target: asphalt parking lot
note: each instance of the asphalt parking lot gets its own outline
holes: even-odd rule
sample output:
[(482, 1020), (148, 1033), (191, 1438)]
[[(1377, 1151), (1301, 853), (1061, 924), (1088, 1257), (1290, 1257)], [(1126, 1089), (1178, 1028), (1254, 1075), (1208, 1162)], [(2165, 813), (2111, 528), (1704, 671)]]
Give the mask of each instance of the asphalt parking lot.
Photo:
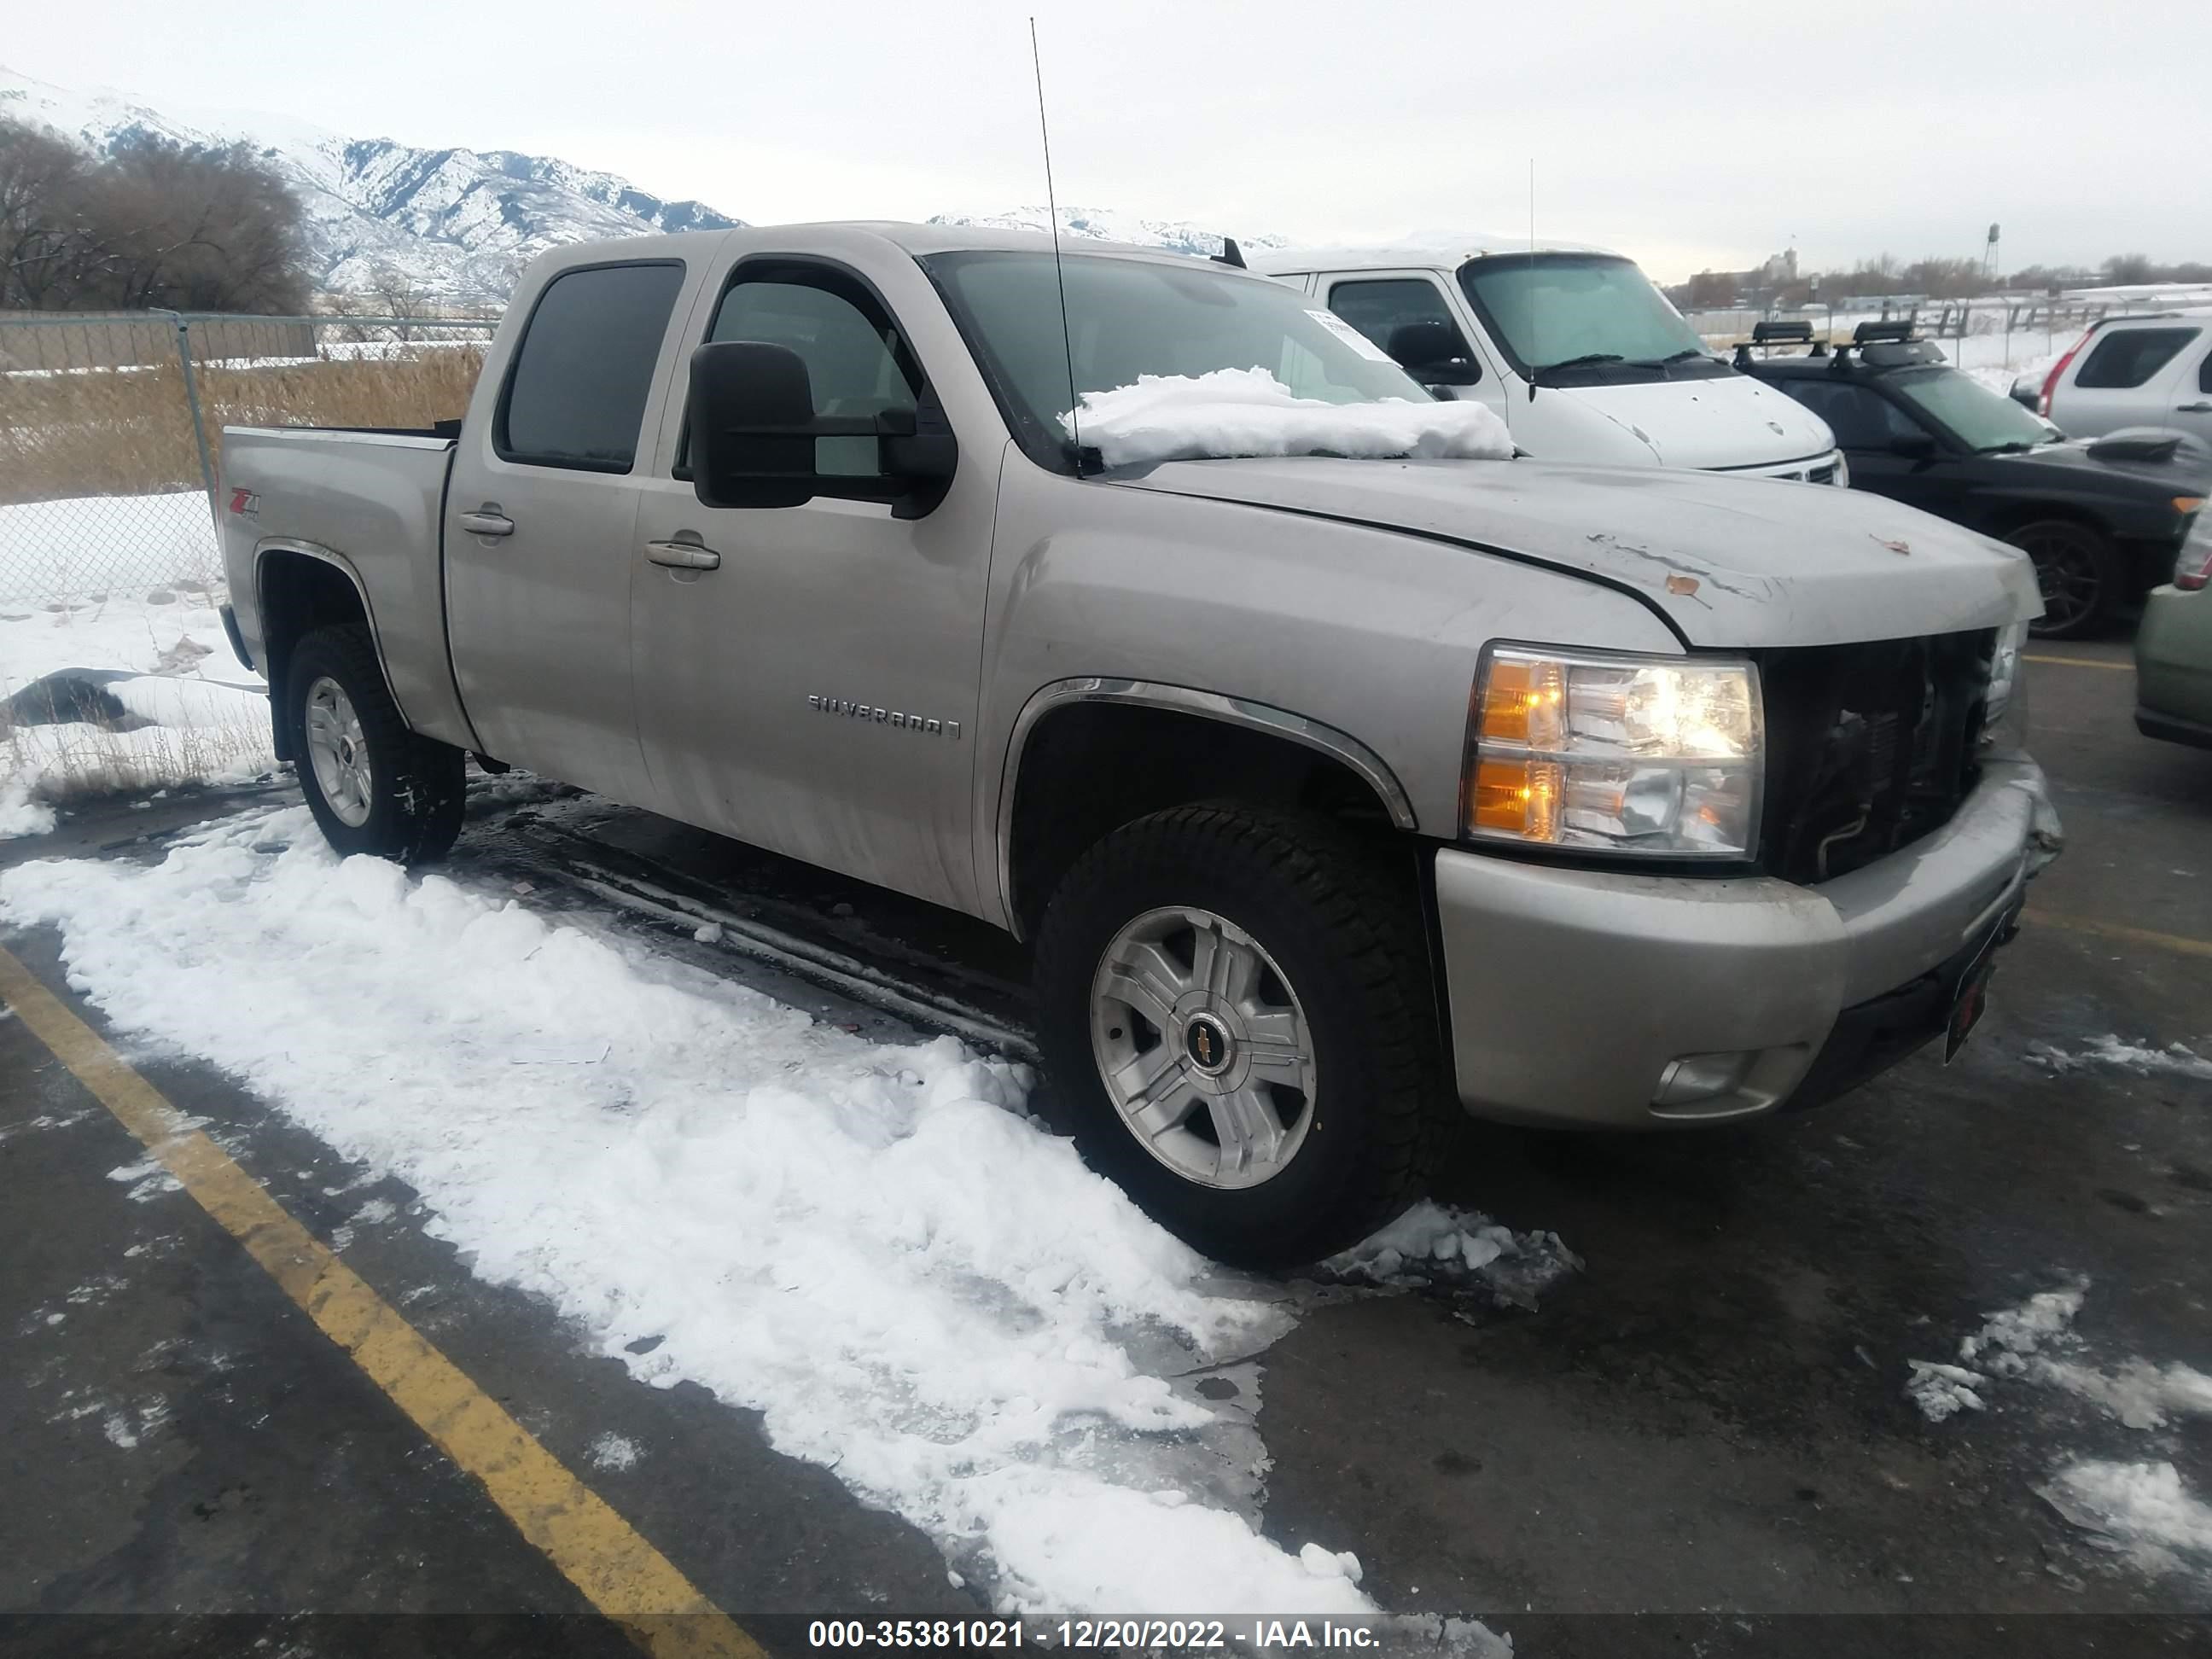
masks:
[[(2101, 1040), (2212, 1055), (2212, 756), (2138, 738), (2124, 645), (2106, 642), (2034, 653), (2033, 724), (2069, 841), (1998, 969), (1989, 1018), (1953, 1066), (1927, 1053), (1854, 1096), (1814, 1112), (1731, 1131), (1628, 1139), (1470, 1132), (1438, 1197), (1566, 1240), (1585, 1267), (1528, 1309), (1413, 1294), (1318, 1300), (1264, 1356), (1265, 1530), (1285, 1542), (1326, 1535), (1358, 1550), (1373, 1600), (1391, 1612), (1479, 1615), (1524, 1655), (1778, 1652), (2212, 1652), (2212, 1556), (2148, 1563), (2074, 1524), (2037, 1491), (2068, 1458), (2170, 1462), (2198, 1498), (2212, 1493), (2212, 1418), (2132, 1427), (2081, 1393), (2024, 1377), (1990, 1384), (1982, 1408), (1932, 1422), (1906, 1393), (1912, 1360), (1947, 1360), (1990, 1315), (2048, 1290), (2081, 1286), (2075, 1359), (2092, 1369), (2212, 1363), (2212, 1079), (2098, 1056)], [(300, 1652), (386, 1651), (395, 1624), (326, 1615), (438, 1615), (408, 1638), (446, 1651), (632, 1651), (625, 1632), (594, 1619), (574, 1570), (339, 1346), (222, 1220), (169, 1180), (27, 1017), (0, 1018), (0, 1640), (27, 1651), (224, 1650), (261, 1629), (195, 1622), (193, 1615), (272, 1615)], [(399, 1182), (371, 1180), (219, 1072), (117, 1036), (122, 1056), (605, 1507), (647, 1552), (777, 1651), (799, 1639), (771, 1614), (986, 1613), (922, 1533), (859, 1500), (828, 1469), (771, 1450), (754, 1419), (691, 1386), (648, 1389), (579, 1346), (544, 1306), (476, 1278)], [(453, 873), (524, 892), (533, 907), (617, 908), (641, 935), (857, 1027), (890, 1029), (955, 1006), (1018, 1037), (1024, 1018), (1015, 953), (981, 933), (586, 797), (489, 791)], [(0, 844), (0, 859), (157, 856), (163, 836), (225, 803), (186, 799), (82, 811), (46, 840)], [(692, 939), (688, 923), (715, 908), (800, 943), (782, 963)], [(53, 933), (16, 929), (0, 944), (96, 1030), (108, 1024), (69, 994)], [(848, 995), (806, 966), (859, 961)], [(625, 1468), (595, 1451), (611, 1434), (647, 1453)], [(348, 1220), (380, 1200), (392, 1220), (352, 1237)]]

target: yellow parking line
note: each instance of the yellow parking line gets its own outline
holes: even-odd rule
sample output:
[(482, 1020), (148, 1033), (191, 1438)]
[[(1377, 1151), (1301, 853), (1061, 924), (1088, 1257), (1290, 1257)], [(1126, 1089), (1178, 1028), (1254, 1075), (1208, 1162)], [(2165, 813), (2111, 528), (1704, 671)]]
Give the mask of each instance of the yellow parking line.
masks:
[(2023, 653), (2026, 661), (2035, 664), (2071, 666), (2118, 671), (2132, 671), (2133, 661), (2125, 659), (2117, 660), (2030, 653)]
[(525, 1538), (548, 1558), (602, 1614), (620, 1624), (655, 1659), (766, 1659), (765, 1650), (693, 1586), (680, 1571), (295, 1218), (207, 1136), (189, 1127), (180, 1113), (4, 949), (0, 949), (0, 1000), (167, 1170), (331, 1340), (462, 1469), (477, 1479)]
[(2185, 955), (2212, 957), (2212, 941), (2060, 914), (2032, 908), (2024, 913), (2027, 921), (2068, 930)]

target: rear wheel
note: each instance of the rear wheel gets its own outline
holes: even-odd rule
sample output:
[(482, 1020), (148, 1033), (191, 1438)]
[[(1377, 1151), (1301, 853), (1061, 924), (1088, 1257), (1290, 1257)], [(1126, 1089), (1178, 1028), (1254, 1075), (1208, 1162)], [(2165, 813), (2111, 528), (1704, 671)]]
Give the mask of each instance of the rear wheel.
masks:
[(410, 731), (389, 691), (366, 627), (350, 625), (320, 629), (301, 639), (290, 655), (286, 705), (302, 793), (325, 837), (340, 854), (367, 854), (412, 864), (433, 861), (448, 851), (459, 830), (465, 805), (465, 752)]
[(2105, 625), (2119, 599), (2118, 561), (2109, 539), (2093, 527), (2069, 520), (2051, 519), (2030, 522), (2008, 532), (2003, 539), (2028, 554), (2034, 565), (2045, 605), (2045, 615), (2030, 626), (2031, 634), (2042, 638), (2072, 639), (2092, 634)]
[(1155, 1219), (1201, 1250), (1237, 1266), (1270, 1269), (1310, 1261), (1363, 1238), (1421, 1194), (1456, 1113), (1443, 1091), (1417, 899), (1410, 880), (1395, 880), (1368, 848), (1321, 818), (1219, 805), (1170, 809), (1120, 829), (1085, 854), (1056, 890), (1040, 931), (1037, 965), (1042, 1042), (1054, 1101), (1088, 1162), (1122, 1186)]

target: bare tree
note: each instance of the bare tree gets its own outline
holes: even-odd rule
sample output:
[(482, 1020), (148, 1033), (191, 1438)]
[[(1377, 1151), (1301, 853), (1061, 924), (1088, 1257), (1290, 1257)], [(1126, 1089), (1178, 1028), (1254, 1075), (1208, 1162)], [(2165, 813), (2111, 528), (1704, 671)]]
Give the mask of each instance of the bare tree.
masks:
[(274, 173), (243, 146), (198, 150), (143, 137), (97, 161), (53, 135), (0, 122), (0, 305), (71, 309), (105, 307), (285, 313), (304, 310), (309, 289), (297, 199)]
[(396, 338), (404, 341), (413, 338), (413, 331), (406, 325), (426, 314), (429, 308), (426, 297), (408, 274), (393, 264), (380, 264), (371, 274), (371, 291), (384, 316), (397, 320)]

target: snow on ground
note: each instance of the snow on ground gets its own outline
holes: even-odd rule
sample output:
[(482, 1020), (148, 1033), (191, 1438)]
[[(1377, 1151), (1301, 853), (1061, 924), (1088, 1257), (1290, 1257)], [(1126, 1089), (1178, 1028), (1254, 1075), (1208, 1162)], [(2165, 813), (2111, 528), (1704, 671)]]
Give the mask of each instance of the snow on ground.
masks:
[(2188, 1492), (2172, 1462), (2077, 1460), (2062, 1467), (2039, 1492), (2068, 1521), (2100, 1535), (2112, 1547), (2127, 1552), (2138, 1565), (2154, 1572), (2172, 1571), (2184, 1565), (2178, 1554), (2197, 1558), (2196, 1565), (2212, 1564), (2212, 1508)]
[(2076, 1358), (2085, 1346), (2072, 1327), (2087, 1296), (2087, 1280), (2036, 1295), (2017, 1307), (1998, 1312), (1960, 1343), (1956, 1364), (1913, 1360), (1907, 1391), (1930, 1421), (1941, 1421), (1961, 1409), (1983, 1410), (1994, 1382), (2023, 1380), (2065, 1389), (2094, 1404), (2132, 1430), (2155, 1430), (2179, 1418), (2212, 1417), (2212, 1378), (2179, 1361), (2161, 1364), (2131, 1356), (2110, 1372)]
[[(55, 823), (52, 801), (112, 789), (160, 788), (191, 782), (240, 782), (273, 768), (264, 689), (258, 676), (234, 660), (210, 593), (204, 589), (134, 588), (67, 605), (0, 605), (0, 838), (46, 832)], [(89, 671), (88, 678), (26, 690), (70, 670)]]
[(2125, 1042), (2112, 1033), (2091, 1038), (2078, 1052), (2070, 1053), (2052, 1044), (2039, 1041), (2029, 1044), (2028, 1060), (2058, 1076), (2093, 1063), (2113, 1066), (2143, 1075), (2160, 1073), (2212, 1079), (2212, 1060), (2207, 1060), (2178, 1042), (2160, 1048)]
[[(70, 977), (127, 1033), (188, 1050), (231, 1071), (345, 1157), (415, 1188), (434, 1231), (488, 1279), (547, 1297), (602, 1352), (659, 1387), (690, 1380), (762, 1416), (778, 1449), (829, 1466), (859, 1494), (921, 1526), (1004, 1609), (1185, 1613), (1370, 1611), (1337, 1540), (1305, 1556), (1266, 1540), (1251, 1521), (1266, 1462), (1246, 1407), (1206, 1399), (1194, 1376), (1257, 1377), (1247, 1361), (1290, 1322), (1275, 1291), (1224, 1281), (1020, 1112), (1028, 1074), (943, 1040), (901, 1047), (865, 1042), (753, 992), (456, 884), (365, 858), (339, 861), (296, 807), (225, 820), (175, 848), (161, 864), (42, 860), (0, 875), (0, 915), (61, 928)], [(553, 1043), (604, 1054), (584, 1064), (531, 1060)]]
[(1505, 424), (1484, 404), (1470, 402), (1427, 403), (1393, 400), (1340, 404), (1299, 398), (1264, 368), (1215, 370), (1199, 376), (1141, 376), (1134, 385), (1085, 394), (1074, 416), (1062, 416), (1062, 423), (1086, 446), (1097, 448), (1107, 466), (1146, 465), (1176, 459), (1326, 453), (1372, 459), (1407, 456), (1506, 459), (1514, 453)]
[(29, 609), (32, 602), (62, 595), (129, 592), (179, 583), (207, 585), (219, 580), (222, 572), (208, 496), (203, 490), (135, 496), (98, 496), (0, 505), (0, 610)]

